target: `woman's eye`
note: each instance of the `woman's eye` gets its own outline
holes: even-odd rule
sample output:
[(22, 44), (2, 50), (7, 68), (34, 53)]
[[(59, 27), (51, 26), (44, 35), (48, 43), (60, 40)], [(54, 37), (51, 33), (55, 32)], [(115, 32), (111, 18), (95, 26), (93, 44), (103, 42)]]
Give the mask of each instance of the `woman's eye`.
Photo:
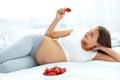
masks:
[(93, 33), (91, 33), (91, 36), (94, 37)]

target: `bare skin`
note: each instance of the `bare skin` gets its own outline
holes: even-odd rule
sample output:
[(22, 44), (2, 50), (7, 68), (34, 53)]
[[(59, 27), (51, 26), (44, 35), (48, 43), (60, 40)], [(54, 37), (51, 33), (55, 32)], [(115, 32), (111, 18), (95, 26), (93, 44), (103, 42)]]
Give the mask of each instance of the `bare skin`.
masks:
[(42, 41), (40, 45), (38, 47), (35, 54), (35, 58), (38, 63), (41, 64), (51, 63), (56, 62), (61, 62), (66, 61), (66, 59), (64, 53), (62, 49), (59, 45), (56, 40), (54, 40), (51, 38), (47, 36), (45, 36)]
[[(59, 21), (65, 16), (65, 8), (60, 8), (62, 9), (57, 10), (55, 19), (53, 21), (49, 27), (48, 28), (45, 34), (45, 36), (42, 41), (39, 45), (37, 49), (36, 50), (35, 54), (35, 58), (39, 65), (40, 64), (44, 64), (58, 62), (64, 62), (66, 61), (66, 57), (65, 57), (63, 49), (61, 47), (56, 40), (57, 38), (62, 37), (69, 36), (70, 34), (73, 30), (74, 29), (72, 29), (57, 31), (54, 30)], [(97, 39), (99, 35), (98, 31), (98, 27), (96, 27), (87, 32), (80, 42), (82, 43), (82, 48), (87, 51), (92, 50), (102, 50), (108, 54), (97, 53), (97, 55), (92, 59), (97, 60), (113, 61), (119, 61), (120, 63), (120, 55), (119, 53), (114, 51), (110, 48), (107, 48), (102, 46), (97, 43)], [(87, 46), (86, 44), (87, 42)], [(95, 46), (97, 47), (94, 47)]]
[(54, 31), (54, 29), (57, 24), (62, 18), (62, 16), (63, 18), (65, 14), (65, 10), (63, 9), (61, 9), (56, 12), (56, 17), (51, 24), (45, 34), (45, 36), (42, 41), (41, 44), (40, 43), (35, 53), (35, 58), (38, 63), (41, 64), (51, 63), (56, 62), (62, 62), (66, 61), (66, 56), (65, 58), (64, 52), (61, 47), (55, 39), (59, 38), (60, 37), (68, 36), (72, 31), (72, 29), (65, 30), (59, 31)]

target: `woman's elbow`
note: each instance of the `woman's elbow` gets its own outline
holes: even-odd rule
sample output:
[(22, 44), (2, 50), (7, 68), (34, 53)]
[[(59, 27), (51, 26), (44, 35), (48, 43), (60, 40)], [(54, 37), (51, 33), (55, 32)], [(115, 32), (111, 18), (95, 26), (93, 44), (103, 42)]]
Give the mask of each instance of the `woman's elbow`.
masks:
[(119, 58), (115, 61), (120, 62), (120, 58)]

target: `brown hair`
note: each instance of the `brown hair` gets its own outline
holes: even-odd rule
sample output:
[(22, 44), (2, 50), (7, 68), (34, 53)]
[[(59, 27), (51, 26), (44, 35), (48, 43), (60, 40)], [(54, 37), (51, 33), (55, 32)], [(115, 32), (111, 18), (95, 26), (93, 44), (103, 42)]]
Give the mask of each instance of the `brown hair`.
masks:
[[(112, 46), (111, 41), (111, 37), (110, 33), (105, 27), (99, 26), (98, 25), (98, 30), (99, 36), (97, 40), (98, 43), (103, 46), (111, 48)], [(101, 50), (100, 52), (102, 52)]]

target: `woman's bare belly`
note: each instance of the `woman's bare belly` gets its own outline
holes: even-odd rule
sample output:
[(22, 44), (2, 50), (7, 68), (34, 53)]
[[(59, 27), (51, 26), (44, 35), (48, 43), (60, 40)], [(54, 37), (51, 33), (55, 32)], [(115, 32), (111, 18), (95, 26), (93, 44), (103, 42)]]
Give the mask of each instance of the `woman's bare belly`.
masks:
[(62, 49), (56, 40), (54, 40), (47, 36), (46, 35), (38, 46), (38, 48), (36, 50), (35, 54), (35, 58), (39, 65), (40, 64), (52, 63), (57, 62), (62, 62), (66, 61), (66, 58)]

